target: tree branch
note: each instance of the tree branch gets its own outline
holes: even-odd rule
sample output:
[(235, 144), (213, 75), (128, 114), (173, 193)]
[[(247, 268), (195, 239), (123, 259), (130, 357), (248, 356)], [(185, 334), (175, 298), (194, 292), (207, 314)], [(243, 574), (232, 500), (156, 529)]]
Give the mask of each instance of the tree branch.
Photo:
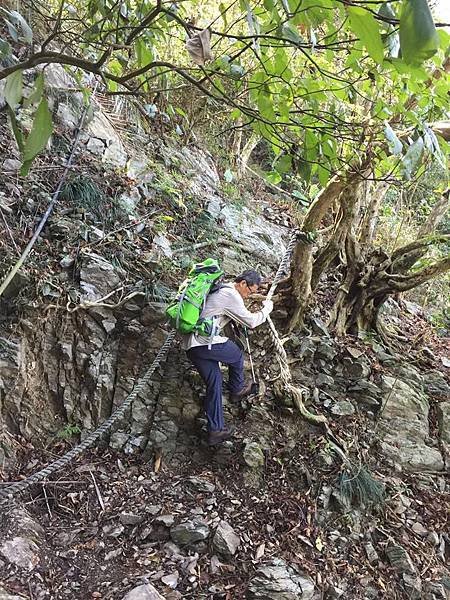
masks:
[(399, 291), (406, 291), (414, 288), (450, 270), (450, 255), (433, 264), (428, 266), (417, 272), (407, 276), (401, 275), (389, 275), (388, 278), (387, 285), (390, 285), (392, 289)]

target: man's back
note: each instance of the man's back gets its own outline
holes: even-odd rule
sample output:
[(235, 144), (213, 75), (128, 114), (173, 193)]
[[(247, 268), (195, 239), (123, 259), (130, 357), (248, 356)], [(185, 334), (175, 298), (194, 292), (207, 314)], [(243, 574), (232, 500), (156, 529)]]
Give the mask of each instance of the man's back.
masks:
[(231, 319), (246, 325), (250, 328), (256, 327), (265, 321), (270, 311), (264, 308), (256, 312), (251, 312), (246, 308), (242, 297), (232, 283), (223, 284), (217, 291), (209, 294), (206, 300), (205, 307), (201, 314), (201, 318), (207, 318), (216, 317), (215, 322), (217, 329), (217, 334), (210, 337), (205, 337), (194, 334), (183, 336), (183, 346), (186, 350), (198, 346), (217, 344), (226, 342), (228, 338), (219, 334)]

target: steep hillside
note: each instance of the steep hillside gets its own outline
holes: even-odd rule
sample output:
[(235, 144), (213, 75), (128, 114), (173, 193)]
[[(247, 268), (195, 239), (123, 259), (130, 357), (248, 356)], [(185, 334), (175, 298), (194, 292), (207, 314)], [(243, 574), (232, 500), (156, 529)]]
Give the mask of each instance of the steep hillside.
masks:
[[(236, 439), (213, 451), (205, 445), (201, 381), (177, 343), (109, 435), (45, 481), (32, 485), (2, 506), (0, 518), (0, 598), (6, 598), (204, 599), (417, 598), (432, 600), (450, 598), (448, 518), (450, 503), (448, 478), (450, 394), (447, 339), (438, 338), (419, 307), (390, 301), (384, 319), (403, 328), (406, 337), (396, 351), (385, 346), (376, 335), (335, 338), (325, 325), (337, 279), (332, 274), (324, 277), (304, 330), (294, 332), (284, 342), (295, 385), (306, 391), (308, 409), (328, 418), (331, 434), (345, 446), (352, 467), (343, 463), (323, 429), (301, 419), (291, 398), (279, 391), (279, 360), (266, 328), (252, 333), (251, 340), (261, 391), (238, 407), (225, 400), (227, 418), (237, 424)], [(220, 165), (199, 140), (187, 143), (160, 119), (146, 120), (133, 103), (116, 102), (96, 94), (60, 196), (38, 241), (1, 300), (0, 343), (1, 488), (31, 475), (87, 438), (131, 393), (167, 336), (163, 306), (193, 260), (216, 256), (230, 277), (247, 267), (258, 268), (270, 281), (284, 253), (298, 214), (295, 206), (275, 195), (257, 178), (230, 186)], [(0, 241), (0, 274), (3, 281), (34, 232), (59, 182), (84, 109), (81, 96), (66, 93), (75, 84), (60, 67), (46, 69), (57, 127), (47, 152), (38, 159), (28, 179), (17, 176), (19, 164), (4, 113), (0, 113), (3, 185), (0, 202), (4, 233)], [(286, 315), (281, 295), (276, 298), (275, 321), (282, 328)]]

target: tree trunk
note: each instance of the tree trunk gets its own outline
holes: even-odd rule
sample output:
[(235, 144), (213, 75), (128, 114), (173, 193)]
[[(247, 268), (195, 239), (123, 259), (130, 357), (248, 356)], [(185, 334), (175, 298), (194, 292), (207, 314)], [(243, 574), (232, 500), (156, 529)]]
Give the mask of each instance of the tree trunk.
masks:
[(307, 234), (314, 234), (318, 227), (324, 216), (336, 201), (347, 184), (344, 178), (334, 177), (329, 183), (327, 187), (321, 191), (313, 202), (307, 212), (303, 221), (302, 230), (306, 235), (298, 242), (293, 255), (291, 275), (291, 286), (294, 305), (293, 311), (290, 317), (288, 328), (291, 332), (293, 328), (302, 324), (305, 312), (310, 301), (312, 291), (311, 286), (311, 282), (313, 262), (313, 246), (312, 242), (307, 240)]
[(381, 204), (383, 201), (389, 188), (389, 184), (383, 181), (372, 189), (369, 202), (366, 208), (364, 216), (360, 227), (359, 242), (363, 247), (369, 247), (372, 243), (374, 239), (378, 221), (378, 215)]
[(393, 258), (388, 256), (380, 249), (373, 251), (369, 258), (363, 261), (358, 255), (358, 251), (351, 244), (350, 237), (346, 248), (348, 255), (348, 265), (345, 279), (340, 288), (330, 316), (329, 325), (339, 336), (348, 333), (356, 333), (362, 330), (375, 330), (379, 328), (378, 318), (379, 310), (388, 297), (396, 293), (412, 289), (450, 270), (450, 257), (446, 257), (414, 273), (402, 274), (392, 272)]
[(313, 292), (316, 288), (321, 276), (328, 268), (345, 246), (347, 236), (354, 233), (355, 224), (358, 216), (361, 197), (366, 186), (365, 180), (361, 180), (352, 184), (347, 185), (342, 192), (339, 198), (339, 202), (340, 208), (333, 233), (329, 240), (314, 262), (311, 280), (311, 286)]
[(244, 145), (238, 156), (237, 163), (237, 175), (239, 179), (244, 175), (253, 150), (255, 149), (261, 138), (259, 134), (255, 132), (252, 132), (251, 136)]

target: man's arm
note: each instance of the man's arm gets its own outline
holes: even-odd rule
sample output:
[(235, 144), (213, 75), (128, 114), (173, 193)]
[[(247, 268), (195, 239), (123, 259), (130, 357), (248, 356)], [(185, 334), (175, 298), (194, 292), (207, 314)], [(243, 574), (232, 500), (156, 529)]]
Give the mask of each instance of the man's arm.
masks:
[(273, 309), (273, 304), (270, 300), (264, 301), (262, 309), (256, 312), (252, 312), (247, 309), (241, 296), (236, 292), (230, 291), (223, 307), (223, 313), (232, 319), (252, 329), (266, 321), (267, 317)]

